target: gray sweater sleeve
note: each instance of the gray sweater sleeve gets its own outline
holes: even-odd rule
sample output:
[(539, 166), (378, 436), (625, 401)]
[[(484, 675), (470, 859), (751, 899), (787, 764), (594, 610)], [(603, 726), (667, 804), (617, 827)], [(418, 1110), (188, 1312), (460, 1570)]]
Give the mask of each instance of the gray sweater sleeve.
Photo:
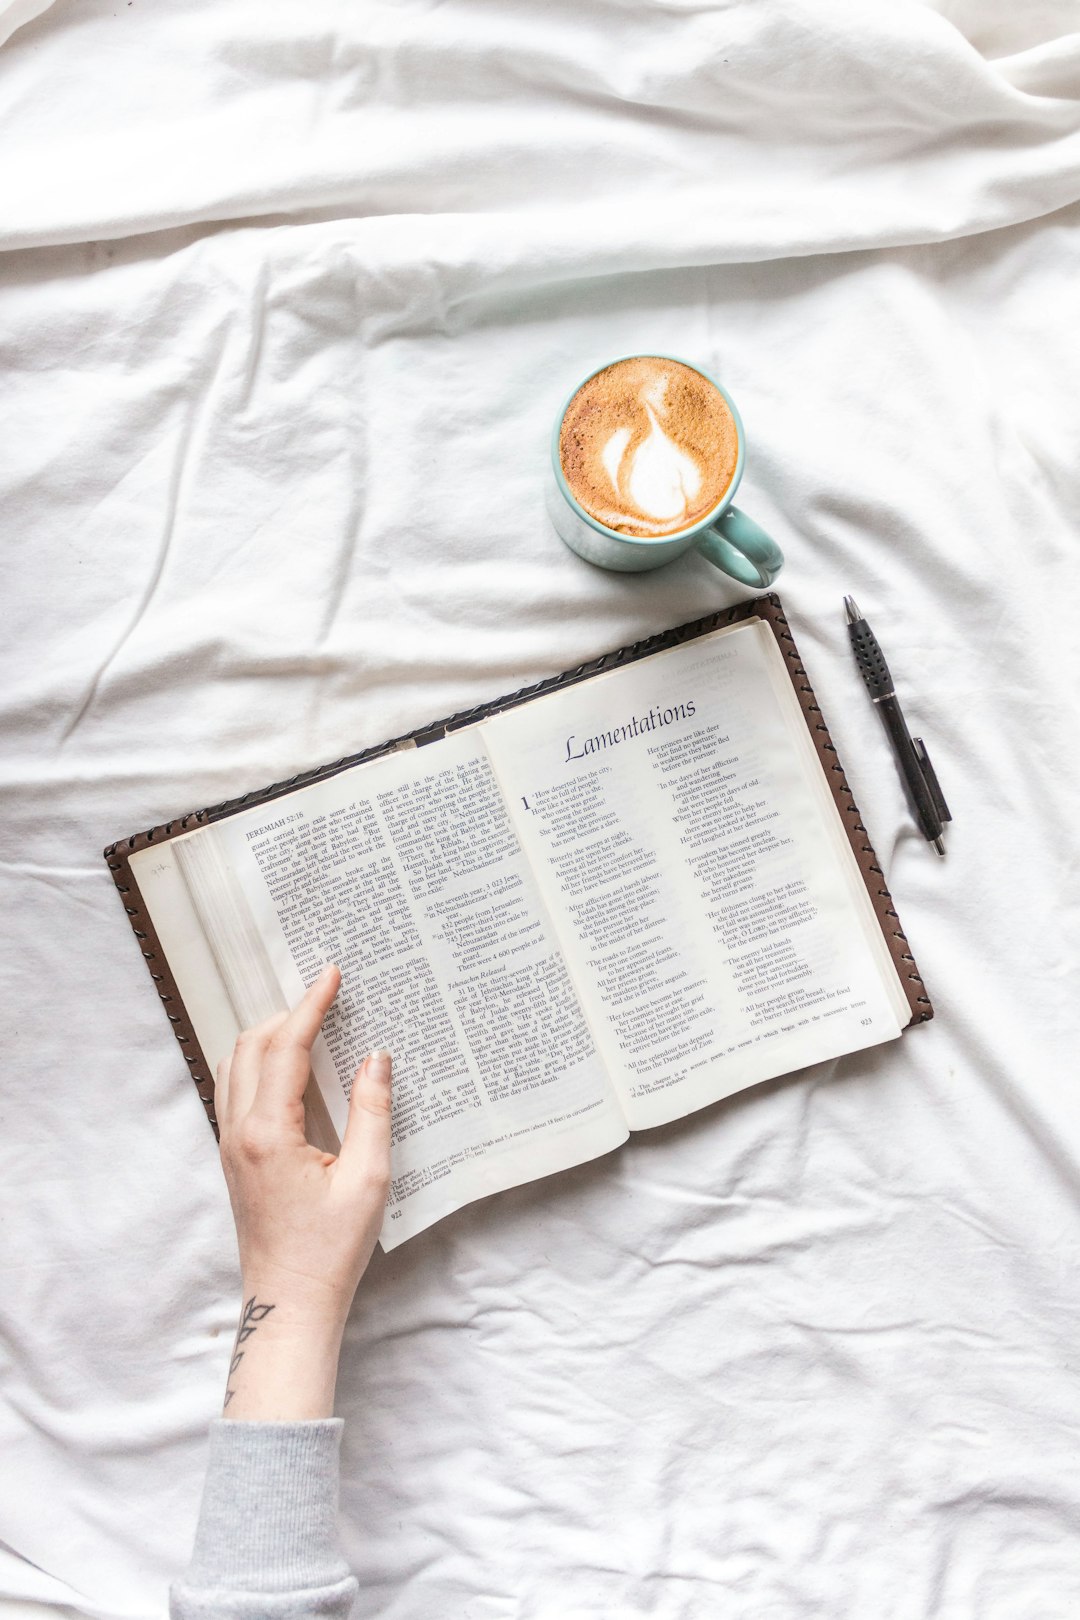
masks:
[(211, 1424), (209, 1460), (193, 1556), (185, 1578), (171, 1588), (171, 1620), (304, 1620), (307, 1616), (346, 1620), (359, 1589), (342, 1558), (336, 1532), (342, 1419), (301, 1422), (249, 1422), (218, 1419)]

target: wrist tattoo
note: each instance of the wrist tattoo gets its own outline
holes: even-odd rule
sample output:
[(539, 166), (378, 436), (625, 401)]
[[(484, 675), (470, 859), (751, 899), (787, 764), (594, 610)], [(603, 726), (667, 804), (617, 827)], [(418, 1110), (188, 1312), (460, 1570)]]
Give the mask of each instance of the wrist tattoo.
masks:
[(276, 1307), (271, 1303), (258, 1304), (254, 1295), (244, 1304), (234, 1346), (234, 1351), (230, 1364), (227, 1387), (224, 1400), (223, 1409), (227, 1408), (235, 1392), (232, 1386), (232, 1380), (244, 1356), (244, 1352), (240, 1347), (255, 1331), (259, 1323)]

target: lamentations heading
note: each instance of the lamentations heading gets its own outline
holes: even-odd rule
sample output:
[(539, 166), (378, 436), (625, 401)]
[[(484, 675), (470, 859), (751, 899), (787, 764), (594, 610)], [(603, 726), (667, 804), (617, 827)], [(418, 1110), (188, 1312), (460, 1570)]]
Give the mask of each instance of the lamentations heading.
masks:
[[(663, 709), (651, 709), (645, 717), (632, 717), (631, 722), (580, 740), (575, 733), (566, 738), (566, 762), (598, 753), (677, 721), (692, 718), (696, 712), (696, 704), (692, 699)], [(573, 748), (574, 743), (579, 743), (578, 749)]]

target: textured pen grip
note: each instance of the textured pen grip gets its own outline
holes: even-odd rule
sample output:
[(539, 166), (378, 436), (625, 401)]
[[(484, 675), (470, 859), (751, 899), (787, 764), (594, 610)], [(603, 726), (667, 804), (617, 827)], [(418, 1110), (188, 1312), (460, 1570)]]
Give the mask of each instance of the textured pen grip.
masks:
[(875, 699), (886, 696), (894, 690), (890, 671), (875, 637), (866, 620), (861, 619), (849, 626), (850, 639), (857, 663), (871, 697)]

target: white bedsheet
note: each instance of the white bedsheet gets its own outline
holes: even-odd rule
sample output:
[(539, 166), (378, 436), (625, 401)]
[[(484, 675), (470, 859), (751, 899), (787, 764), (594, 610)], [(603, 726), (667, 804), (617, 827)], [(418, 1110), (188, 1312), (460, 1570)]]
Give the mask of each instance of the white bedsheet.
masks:
[[(474, 1206), (369, 1269), (351, 1323), (342, 1371), (344, 1540), (363, 1587), (362, 1614), (386, 1620), (1069, 1620), (1080, 1612), (1076, 1097), (1078, 672), (1080, 25), (1073, 0), (669, 0), (306, 0), (302, 6), (251, 0), (18, 0), (0, 13), (0, 394), (3, 971), (0, 1580), (5, 1615), (159, 1616), (191, 1546), (208, 1419), (219, 1403), (238, 1301), (231, 1224), (211, 1138), (98, 852), (109, 839), (491, 696), (747, 594), (693, 556), (650, 578), (604, 575), (560, 548), (539, 496), (551, 414), (572, 383), (607, 356), (669, 350), (714, 368), (743, 407), (750, 449), (742, 502), (786, 547), (782, 594), (938, 1013), (898, 1043), (762, 1087), (576, 1172)], [(917, 837), (845, 641), (841, 595), (852, 592), (875, 624), (956, 815), (943, 863)]]

